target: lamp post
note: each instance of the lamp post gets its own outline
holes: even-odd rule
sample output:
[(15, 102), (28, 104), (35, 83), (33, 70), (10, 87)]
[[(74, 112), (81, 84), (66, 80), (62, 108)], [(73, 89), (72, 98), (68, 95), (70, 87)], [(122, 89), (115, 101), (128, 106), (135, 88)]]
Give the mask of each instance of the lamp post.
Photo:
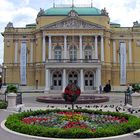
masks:
[(0, 72), (0, 88), (1, 90), (2, 82), (2, 76)]
[[(3, 74), (2, 72), (3, 80), (3, 84), (5, 87), (6, 89), (6, 72), (7, 66), (3, 66)], [(4, 92), (5, 98), (5, 103), (7, 100), (6, 91)]]
[(3, 69), (4, 71), (3, 72), (4, 80), (3, 78), (4, 82), (3, 80), (3, 85), (6, 85), (6, 72), (7, 66), (4, 66)]

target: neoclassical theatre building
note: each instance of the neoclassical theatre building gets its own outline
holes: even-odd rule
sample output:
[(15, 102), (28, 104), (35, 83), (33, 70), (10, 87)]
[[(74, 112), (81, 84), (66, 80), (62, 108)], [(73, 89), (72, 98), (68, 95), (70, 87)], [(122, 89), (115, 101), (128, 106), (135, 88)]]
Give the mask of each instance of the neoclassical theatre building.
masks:
[(5, 30), (2, 34), (4, 38), (4, 56), (5, 76), (6, 83), (13, 83), (33, 89), (44, 89), (45, 92), (51, 92), (61, 90), (63, 91), (67, 84), (72, 82), (77, 84), (81, 89), (82, 92), (97, 90), (100, 85), (104, 86), (109, 80), (113, 90), (120, 88), (128, 83), (140, 83), (140, 25), (137, 21), (133, 23), (133, 27), (121, 27), (120, 24), (112, 23), (106, 10), (106, 9), (99, 10), (91, 5), (91, 7), (61, 6), (54, 6), (51, 8), (46, 10), (40, 9), (40, 10), (37, 16), (35, 24), (29, 24), (22, 28), (14, 27), (13, 23), (9, 22), (5, 28)]

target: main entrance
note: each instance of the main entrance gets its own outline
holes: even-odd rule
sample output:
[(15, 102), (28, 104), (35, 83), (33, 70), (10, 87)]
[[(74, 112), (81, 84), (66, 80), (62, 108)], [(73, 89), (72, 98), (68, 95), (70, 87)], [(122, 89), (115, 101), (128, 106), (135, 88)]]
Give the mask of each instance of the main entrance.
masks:
[(68, 81), (69, 83), (73, 83), (78, 84), (78, 73), (75, 71), (71, 71), (68, 75)]
[(85, 80), (84, 79), (85, 83), (84, 82), (85, 85), (85, 90), (93, 90), (94, 88), (94, 77), (93, 72), (87, 71), (89, 72), (86, 72), (84, 76)]
[(53, 79), (52, 77), (53, 83), (52, 87), (53, 86), (52, 88), (55, 90), (61, 90), (62, 88), (62, 75), (60, 71), (57, 71), (53, 73)]

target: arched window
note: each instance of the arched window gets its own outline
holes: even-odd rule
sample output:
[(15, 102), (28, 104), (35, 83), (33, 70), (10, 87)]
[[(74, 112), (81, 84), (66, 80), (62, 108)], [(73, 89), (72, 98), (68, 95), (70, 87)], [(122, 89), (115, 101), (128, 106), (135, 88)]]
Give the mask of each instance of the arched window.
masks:
[(75, 71), (71, 71), (68, 75), (68, 79), (69, 83), (73, 83), (78, 84), (78, 73)]
[(77, 50), (76, 46), (71, 46), (70, 49), (69, 53), (70, 57), (70, 61), (71, 59), (72, 61), (77, 59)]
[(54, 51), (55, 55), (55, 59), (57, 60), (61, 60), (61, 56), (62, 54), (61, 50), (61, 46), (56, 46)]
[(92, 50), (91, 46), (86, 46), (84, 51), (84, 55), (86, 60), (91, 60), (92, 58)]

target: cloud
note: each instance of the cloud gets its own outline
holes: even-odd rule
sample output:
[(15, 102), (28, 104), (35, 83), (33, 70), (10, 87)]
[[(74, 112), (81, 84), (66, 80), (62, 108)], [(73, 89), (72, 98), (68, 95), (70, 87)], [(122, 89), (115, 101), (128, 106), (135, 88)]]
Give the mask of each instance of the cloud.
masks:
[[(3, 32), (5, 27), (9, 21), (13, 22), (13, 23), (15, 27), (24, 27), (25, 25), (30, 23), (34, 23), (36, 18), (37, 14), (38, 11), (30, 6), (29, 7), (30, 0), (22, 0), (21, 3), (16, 4), (16, 0), (10, 1), (12, 0), (1, 0), (0, 9), (0, 32)], [(0, 40), (0, 63), (4, 62), (3, 61), (3, 38), (1, 35)], [(19, 3), (19, 0), (18, 1)]]
[[(27, 24), (30, 23), (34, 23), (37, 15), (37, 13), (40, 8), (40, 7), (46, 9), (52, 7), (53, 0), (0, 0), (0, 31), (3, 32), (6, 25), (9, 21), (12, 21), (15, 27), (23, 27)], [(140, 21), (140, 15), (139, 17), (140, 9), (140, 0), (97, 0), (93, 0), (93, 6), (98, 8), (100, 9), (104, 9), (102, 8), (106, 7), (108, 14), (109, 12), (110, 19), (112, 22), (116, 22), (121, 24), (123, 26), (133, 26), (133, 22), (137, 20)], [(81, 4), (84, 5), (90, 5), (91, 4), (91, 0), (74, 0), (74, 3), (77, 5)], [(3, 38), (1, 35), (0, 42), (0, 63), (2, 62), (3, 56)], [(55, 0), (56, 4), (71, 4), (72, 2), (72, 0)]]
[(19, 27), (24, 26), (29, 23), (34, 23), (36, 18), (37, 14), (38, 11), (30, 7), (24, 7), (20, 9), (17, 9), (17, 11), (14, 11), (13, 14), (13, 20), (12, 20), (15, 24), (14, 25)]
[(31, 0), (22, 0), (25, 5), (29, 5), (30, 1)]
[[(140, 21), (140, 15), (139, 17), (140, 9), (140, 1), (138, 0), (97, 0), (95, 1), (93, 0), (93, 6), (98, 8), (100, 9), (104, 9), (102, 8), (106, 7), (107, 11), (109, 14), (111, 21), (114, 22), (118, 21), (122, 26), (133, 26), (133, 22), (137, 20)], [(91, 4), (91, 0), (74, 0), (75, 5), (80, 4), (86, 5), (89, 4), (89, 5)], [(66, 3), (72, 4), (71, 3), (71, 1), (69, 0), (64, 0), (65, 2)]]

